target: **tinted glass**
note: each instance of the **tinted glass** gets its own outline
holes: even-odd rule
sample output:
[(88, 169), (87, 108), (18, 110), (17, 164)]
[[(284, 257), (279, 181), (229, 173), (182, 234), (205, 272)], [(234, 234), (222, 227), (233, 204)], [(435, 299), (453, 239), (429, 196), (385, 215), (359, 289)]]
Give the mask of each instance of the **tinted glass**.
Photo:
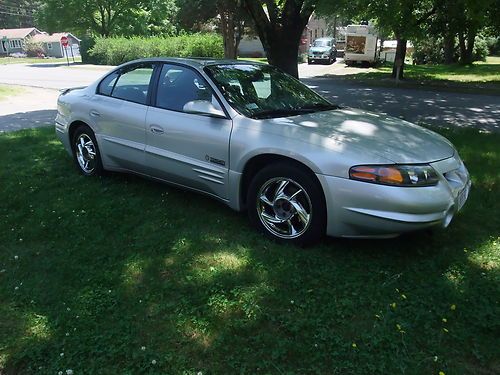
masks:
[(177, 111), (183, 111), (184, 105), (190, 101), (199, 100), (211, 101), (217, 109), (221, 109), (211, 89), (206, 81), (198, 73), (191, 69), (185, 67), (165, 64), (162, 69), (159, 81), (156, 102), (156, 106), (165, 109)]
[(118, 74), (116, 72), (109, 75), (100, 83), (98, 93), (104, 95), (110, 96), (111, 94), (117, 78)]
[(296, 79), (269, 65), (234, 64), (208, 66), (205, 69), (232, 107), (245, 116), (255, 118), (266, 118), (297, 114), (337, 108)]
[(153, 71), (153, 65), (147, 65), (143, 66), (137, 66), (130, 70), (122, 72), (112, 92), (112, 97), (113, 97), (141, 104), (146, 104), (150, 81)]

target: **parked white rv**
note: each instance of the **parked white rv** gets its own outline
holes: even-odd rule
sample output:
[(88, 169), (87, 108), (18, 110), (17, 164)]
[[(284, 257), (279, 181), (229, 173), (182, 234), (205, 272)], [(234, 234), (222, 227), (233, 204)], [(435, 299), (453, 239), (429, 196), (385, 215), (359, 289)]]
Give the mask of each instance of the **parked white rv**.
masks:
[(377, 47), (378, 36), (374, 27), (370, 25), (348, 25), (346, 28), (346, 42), (344, 60), (347, 66), (356, 63), (374, 64), (378, 59), (379, 51)]

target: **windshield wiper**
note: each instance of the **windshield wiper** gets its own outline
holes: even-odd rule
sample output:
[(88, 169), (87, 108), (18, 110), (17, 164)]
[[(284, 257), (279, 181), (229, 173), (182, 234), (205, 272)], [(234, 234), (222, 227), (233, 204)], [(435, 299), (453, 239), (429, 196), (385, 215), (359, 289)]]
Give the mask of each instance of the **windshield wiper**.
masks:
[(314, 103), (314, 104), (302, 107), (301, 109), (308, 110), (319, 110), (323, 111), (326, 110), (336, 110), (341, 108), (340, 106), (328, 103)]
[(288, 109), (273, 109), (260, 111), (252, 115), (253, 118), (258, 119), (278, 117), (283, 117), (304, 114), (311, 113), (319, 111), (336, 110), (342, 108), (336, 105), (325, 103), (315, 103), (310, 105), (309, 105), (298, 108)]
[(297, 115), (307, 113), (312, 111), (315, 109), (303, 108), (298, 108), (296, 109), (273, 109), (260, 111), (256, 113), (255, 113), (251, 116), (256, 119), (270, 118), (279, 117), (283, 117)]

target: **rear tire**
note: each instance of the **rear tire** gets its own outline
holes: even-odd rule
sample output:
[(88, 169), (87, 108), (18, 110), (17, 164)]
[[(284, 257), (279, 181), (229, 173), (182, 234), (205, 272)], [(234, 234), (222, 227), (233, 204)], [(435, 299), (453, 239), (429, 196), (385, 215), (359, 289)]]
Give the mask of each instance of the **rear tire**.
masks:
[(324, 236), (326, 229), (326, 205), (322, 189), (314, 175), (298, 165), (291, 163), (278, 162), (265, 167), (255, 175), (250, 184), (247, 197), (248, 211), (250, 222), (267, 236), (279, 242), (298, 245), (309, 245), (320, 240)]
[(100, 153), (94, 133), (87, 125), (81, 125), (74, 132), (71, 142), (74, 161), (78, 170), (82, 175), (87, 176), (101, 175), (104, 171), (101, 158)]

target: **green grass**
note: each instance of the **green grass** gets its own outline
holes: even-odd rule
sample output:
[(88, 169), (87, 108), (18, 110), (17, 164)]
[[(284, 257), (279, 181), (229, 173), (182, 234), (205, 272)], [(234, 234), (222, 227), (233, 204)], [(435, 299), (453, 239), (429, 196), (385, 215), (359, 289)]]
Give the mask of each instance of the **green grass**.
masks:
[(371, 241), (328, 239), (308, 250), (273, 244), (249, 227), (245, 216), (205, 197), (127, 175), (111, 174), (101, 179), (80, 177), (50, 128), (2, 134), (0, 143), (0, 374), (54, 374), (71, 368), (75, 374), (213, 374), (439, 374), (492, 374), (500, 372), (500, 270), (500, 134), (484, 134), (469, 130), (441, 132), (455, 143), (466, 162), (474, 180), (469, 202), (446, 231), (419, 233), (393, 240)]
[[(500, 87), (500, 57), (489, 56), (485, 62), (476, 62), (472, 65), (461, 65), (457, 64), (449, 65), (414, 65), (406, 64), (404, 70), (405, 79), (409, 81), (418, 81), (426, 83), (432, 82), (465, 85), (463, 84), (475, 85), (485, 84)], [(370, 80), (389, 78), (392, 71), (392, 65), (388, 64), (377, 68), (374, 72), (360, 73), (354, 76), (353, 79)]]
[[(21, 64), (44, 63), (66, 63), (67, 61), (65, 57), (63, 58), (28, 58), (30, 57), (24, 58), (4, 57), (0, 57), (0, 65), (5, 64)], [(81, 62), (81, 57), (77, 56), (79, 57), (75, 57), (75, 62)], [(69, 59), (70, 63), (73, 63), (73, 59), (70, 55)]]
[(24, 90), (21, 88), (16, 86), (12, 86), (0, 85), (0, 101), (5, 99), (10, 96), (16, 95), (23, 92)]

